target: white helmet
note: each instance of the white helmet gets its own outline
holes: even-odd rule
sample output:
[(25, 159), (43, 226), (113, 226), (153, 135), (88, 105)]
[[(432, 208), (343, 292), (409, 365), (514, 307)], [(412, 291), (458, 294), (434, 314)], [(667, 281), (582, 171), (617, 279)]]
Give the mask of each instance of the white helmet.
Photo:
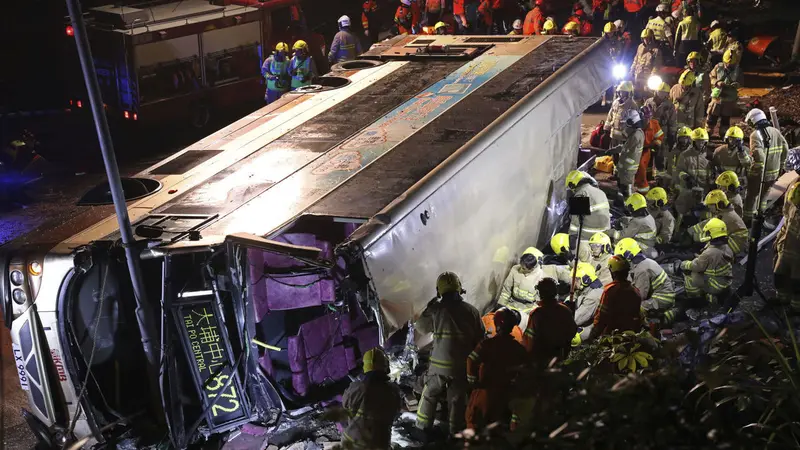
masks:
[(349, 16), (345, 15), (342, 15), (338, 20), (338, 25), (341, 27), (349, 27), (351, 23)]
[(641, 119), (641, 115), (637, 109), (629, 109), (624, 111), (621, 118), (623, 123), (628, 123), (629, 121), (633, 123), (639, 122)]
[(523, 27), (522, 21), (519, 19), (517, 19), (513, 22), (512, 27), (515, 30), (521, 30)]
[(714, 27), (719, 25), (721, 23), (717, 20), (713, 20), (710, 25), (710, 28), (714, 28)]
[(621, 32), (625, 25), (625, 24), (623, 20), (619, 19), (613, 22), (617, 30)]
[(411, 0), (400, 0), (402, 5), (409, 6), (411, 5)]
[(750, 110), (747, 114), (745, 118), (745, 122), (749, 124), (754, 125), (759, 122), (767, 119), (765, 113), (760, 109), (755, 108), (755, 109)]
[(656, 8), (656, 12), (668, 12), (668, 8), (667, 5), (662, 3), (663, 4), (659, 4)]

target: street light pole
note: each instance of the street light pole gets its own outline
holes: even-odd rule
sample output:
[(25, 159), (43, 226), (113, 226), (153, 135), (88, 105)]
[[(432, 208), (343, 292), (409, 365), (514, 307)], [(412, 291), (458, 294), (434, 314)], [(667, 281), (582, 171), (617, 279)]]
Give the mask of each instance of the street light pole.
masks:
[[(159, 357), (155, 352), (154, 339), (156, 335), (153, 315), (147, 300), (132, 228), (128, 214), (127, 207), (105, 112), (81, 10), (79, 0), (66, 0), (68, 10), (74, 32), (74, 36), (95, 125), (120, 232), (136, 302), (136, 315), (143, 347), (152, 381), (157, 379)], [(157, 389), (158, 384), (153, 384), (150, 389)]]

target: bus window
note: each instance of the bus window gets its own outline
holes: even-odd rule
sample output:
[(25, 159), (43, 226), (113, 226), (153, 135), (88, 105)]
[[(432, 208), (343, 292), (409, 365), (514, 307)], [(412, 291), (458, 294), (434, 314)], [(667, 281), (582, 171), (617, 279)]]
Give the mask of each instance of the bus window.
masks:
[(258, 50), (260, 43), (260, 27), (258, 22), (249, 22), (239, 25), (210, 31), (202, 34), (204, 56), (205, 60), (206, 80), (209, 86), (222, 84), (248, 78), (260, 76), (260, 64)]

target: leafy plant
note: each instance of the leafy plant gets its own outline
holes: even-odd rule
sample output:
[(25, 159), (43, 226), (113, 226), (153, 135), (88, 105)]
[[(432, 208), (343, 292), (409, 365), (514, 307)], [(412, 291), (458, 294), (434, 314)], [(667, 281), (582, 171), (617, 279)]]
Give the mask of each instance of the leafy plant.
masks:
[(592, 367), (601, 367), (605, 366), (612, 370), (623, 372), (633, 372), (650, 367), (653, 356), (652, 352), (658, 349), (658, 343), (647, 331), (636, 333), (630, 330), (601, 337), (597, 340), (572, 352), (566, 363), (581, 361), (588, 363)]

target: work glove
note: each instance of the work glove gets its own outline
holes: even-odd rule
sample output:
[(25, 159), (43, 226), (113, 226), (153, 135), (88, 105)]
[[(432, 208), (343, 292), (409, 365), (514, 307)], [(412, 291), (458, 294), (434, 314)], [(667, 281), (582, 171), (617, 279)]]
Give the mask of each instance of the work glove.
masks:
[(689, 261), (688, 260), (680, 263), (680, 270), (685, 273), (691, 273), (691, 261)]

